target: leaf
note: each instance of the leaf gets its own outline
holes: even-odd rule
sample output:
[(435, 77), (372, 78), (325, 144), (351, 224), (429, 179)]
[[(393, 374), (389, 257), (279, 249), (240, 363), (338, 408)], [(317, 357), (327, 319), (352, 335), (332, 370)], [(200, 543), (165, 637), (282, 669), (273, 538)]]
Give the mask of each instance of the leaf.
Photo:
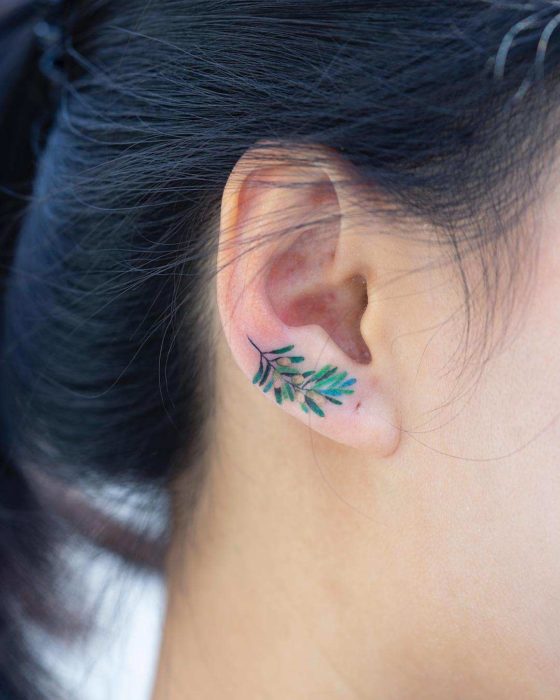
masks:
[(269, 351), (267, 354), (283, 354), (290, 351), (294, 348), (294, 344), (286, 346), (280, 348)]
[(347, 376), (347, 372), (343, 372), (341, 373), (324, 377), (316, 386), (324, 386), (328, 385), (330, 389), (333, 388), (337, 385)]
[(271, 389), (274, 383), (274, 379), (271, 379), (265, 387), (264, 386), (263, 392), (266, 393)]
[(261, 359), (259, 366), (259, 368), (257, 372), (254, 376), (252, 382), (253, 380), (253, 384), (256, 384), (260, 379), (263, 373), (263, 364)]
[(265, 384), (267, 380), (271, 370), (271, 365), (267, 363), (266, 368), (262, 377), (260, 380), (259, 385), (261, 386)]
[(287, 384), (283, 384), (281, 391), (282, 393), (282, 398), (287, 400), (288, 398)]
[(288, 367), (281, 366), (277, 366), (277, 371), (281, 374), (292, 375), (299, 374), (299, 370), (297, 369), (298, 368), (286, 366)]
[(305, 401), (311, 410), (319, 416), (322, 417), (325, 415), (321, 408), (308, 396), (305, 396)]
[(314, 378), (314, 381), (317, 381), (322, 378), (328, 373), (331, 374), (337, 370), (336, 366), (333, 369), (332, 365), (328, 364), (322, 368), (322, 369), (317, 372)]
[(342, 405), (342, 402), (339, 400), (331, 397), (331, 396), (324, 394), (323, 394), (325, 399), (333, 403), (333, 404)]
[(356, 378), (350, 378), (343, 383), (342, 382), (341, 387), (345, 387), (350, 386), (356, 383)]
[(291, 385), (289, 384), (285, 384), (288, 396), (288, 398), (292, 401), (296, 400), (295, 399), (295, 395)]
[(288, 359), (293, 363), (298, 363), (303, 362), (305, 358), (302, 356), (289, 356)]
[(337, 390), (341, 393), (339, 394), (345, 394), (350, 395), (354, 393), (354, 390), (350, 389), (339, 389)]
[(275, 388), (274, 391), (276, 400), (278, 404), (281, 404), (282, 402), (282, 392), (280, 388)]
[(322, 378), (322, 379), (315, 384), (315, 388), (322, 386), (330, 382), (333, 375), (336, 376), (334, 373), (338, 370), (335, 366), (334, 368), (330, 369)]
[(345, 379), (348, 373), (345, 371), (328, 378), (328, 382), (326, 379), (321, 382), (323, 385), (323, 381), (324, 381), (332, 387), (333, 387), (338, 384), (344, 379)]
[(305, 413), (308, 413), (309, 410), (306, 404), (305, 403), (301, 403), (300, 405), (302, 409)]
[(309, 377), (309, 376), (314, 374), (314, 370), (308, 370), (304, 372), (302, 372), (302, 376), (305, 378)]
[(319, 390), (322, 395), (327, 396), (338, 396), (342, 394), (342, 391), (339, 389), (324, 388)]

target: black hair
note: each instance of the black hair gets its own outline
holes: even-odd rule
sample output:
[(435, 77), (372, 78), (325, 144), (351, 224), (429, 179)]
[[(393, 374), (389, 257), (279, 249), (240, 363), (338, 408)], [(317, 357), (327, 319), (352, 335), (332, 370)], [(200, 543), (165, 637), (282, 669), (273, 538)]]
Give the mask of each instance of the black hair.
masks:
[(491, 319), (500, 275), (512, 275), (522, 264), (516, 226), (538, 188), (539, 176), (555, 138), (556, 79), (560, 60), (560, 8), (552, 1), (505, 2), (496, 0), (435, 2), (305, 0), (89, 0), (65, 4), (63, 76), (53, 110), (31, 29), (42, 18), (35, 2), (4, 22), (0, 55), (14, 62), (2, 67), (0, 199), (3, 283), (0, 389), (2, 466), (0, 486), (0, 698), (24, 700), (55, 696), (26, 646), (26, 632), (32, 625), (48, 625), (58, 615), (54, 600), (57, 544), (75, 530), (121, 552), (134, 562), (157, 567), (167, 538), (145, 547), (139, 534), (125, 545), (91, 527), (82, 501), (65, 509), (60, 498), (47, 496), (54, 489), (75, 487), (78, 493), (114, 482), (146, 494), (167, 492), (181, 470), (195, 470), (204, 452), (212, 395), (212, 316), (208, 299), (216, 237), (213, 225), (224, 185), (236, 161), (257, 142), (326, 146), (342, 154), (366, 183), (373, 185), (394, 205), (395, 216), (429, 222), (451, 252), (464, 281), (467, 316), (473, 305), (473, 286), (465, 272), (465, 256), (478, 257), (482, 293)]

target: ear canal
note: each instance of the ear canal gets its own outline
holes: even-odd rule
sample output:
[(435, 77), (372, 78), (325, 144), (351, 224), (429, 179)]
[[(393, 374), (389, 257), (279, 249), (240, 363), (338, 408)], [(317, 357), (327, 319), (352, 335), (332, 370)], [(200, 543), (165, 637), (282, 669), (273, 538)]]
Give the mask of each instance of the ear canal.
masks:
[[(367, 286), (364, 278), (359, 275), (350, 279), (345, 283), (336, 287), (326, 284), (317, 284), (313, 290), (301, 290), (295, 285), (290, 287), (290, 291), (281, 295), (277, 295), (270, 291), (271, 303), (278, 317), (288, 326), (302, 326), (313, 324), (321, 326), (334, 343), (346, 354), (356, 362), (367, 364), (371, 361), (371, 353), (360, 332), (361, 319), (367, 306)], [(273, 284), (278, 284), (278, 277), (275, 276)]]

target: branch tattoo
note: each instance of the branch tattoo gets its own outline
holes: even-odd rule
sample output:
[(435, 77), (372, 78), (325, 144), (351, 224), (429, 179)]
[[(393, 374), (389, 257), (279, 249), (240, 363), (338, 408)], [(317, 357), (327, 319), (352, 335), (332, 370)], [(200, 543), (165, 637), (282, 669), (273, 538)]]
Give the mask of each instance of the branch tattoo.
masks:
[(297, 402), (305, 413), (311, 411), (321, 417), (325, 416), (324, 408), (328, 402), (340, 406), (345, 395), (354, 394), (353, 386), (357, 380), (348, 376), (347, 371), (339, 371), (338, 367), (328, 364), (317, 370), (303, 370), (298, 367), (305, 359), (302, 355), (288, 355), (294, 348), (294, 344), (267, 351), (262, 351), (248, 335), (249, 341), (259, 354), (259, 367), (253, 378), (253, 384), (258, 384), (266, 394), (273, 388), (277, 404), (287, 401)]

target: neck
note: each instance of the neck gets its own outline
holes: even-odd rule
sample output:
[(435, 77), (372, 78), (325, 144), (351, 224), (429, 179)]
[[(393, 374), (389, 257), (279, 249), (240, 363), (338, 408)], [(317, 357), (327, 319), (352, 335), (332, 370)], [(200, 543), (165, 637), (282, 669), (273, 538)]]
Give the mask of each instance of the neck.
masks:
[[(481, 676), (475, 672), (480, 659), (468, 651), (480, 634), (478, 623), (463, 628), (452, 623), (476, 588), (458, 574), (456, 548), (448, 544), (460, 541), (460, 532), (429, 476), (429, 469), (408, 466), (416, 461), (401, 451), (390, 465), (317, 436), (261, 398), (232, 368), (227, 377), (218, 377), (217, 386), (228, 387), (229, 396), (218, 396), (212, 452), (204, 469), (205, 479), (187, 527), (180, 524), (186, 490), (178, 486), (176, 528), (168, 570), (168, 607), (153, 700), (280, 700), (392, 698), (398, 699), (437, 700), (476, 695), (482, 688), (471, 688), (467, 679)], [(501, 673), (494, 686), (486, 687), (477, 697), (507, 697), (508, 679)], [(464, 469), (449, 467), (444, 477), (464, 484)], [(463, 588), (468, 594), (465, 601), (456, 593)], [(497, 645), (488, 644), (488, 656)]]
[[(371, 531), (372, 521), (361, 513), (359, 501), (349, 506), (343, 493), (347, 488), (363, 490), (371, 465), (350, 472), (341, 466), (324, 474), (323, 464), (345, 464), (344, 452), (331, 442), (313, 439), (308, 431), (257, 395), (257, 410), (249, 416), (230, 409), (216, 417), (212, 454), (205, 467), (204, 485), (188, 527), (177, 525), (168, 570), (168, 608), (153, 700), (183, 700), (190, 697), (208, 700), (279, 700), (316, 697), (352, 700), (366, 696), (381, 676), (381, 636), (375, 635), (360, 603), (373, 594), (373, 582), (359, 580), (366, 560), (370, 564), (376, 547), (385, 548)], [(230, 387), (240, 406), (251, 406), (252, 392), (246, 399), (244, 379), (231, 370), (227, 379), (216, 384)], [(177, 519), (180, 523), (181, 503), (177, 503)], [(359, 532), (371, 534), (357, 538)]]
[[(344, 508), (326, 485), (321, 486), (322, 496), (317, 503), (317, 478), (312, 465), (293, 482), (286, 478), (272, 488), (265, 482), (267, 470), (251, 469), (248, 461), (243, 466), (227, 464), (226, 472), (213, 468), (187, 538), (177, 537), (169, 569), (169, 600), (155, 700), (176, 700), (193, 697), (208, 700), (249, 700), (321, 697), (342, 700), (369, 697), (374, 679), (381, 678), (379, 638), (374, 638), (355, 595), (362, 585), (351, 576), (354, 557), (369, 555), (349, 546), (346, 552), (333, 554), (332, 543), (344, 537), (344, 532), (360, 526), (346, 511), (344, 522), (332, 512)], [(320, 517), (313, 522), (302, 522), (301, 513), (308, 513), (310, 508), (323, 512), (327, 527)], [(290, 498), (279, 497), (282, 489)]]

